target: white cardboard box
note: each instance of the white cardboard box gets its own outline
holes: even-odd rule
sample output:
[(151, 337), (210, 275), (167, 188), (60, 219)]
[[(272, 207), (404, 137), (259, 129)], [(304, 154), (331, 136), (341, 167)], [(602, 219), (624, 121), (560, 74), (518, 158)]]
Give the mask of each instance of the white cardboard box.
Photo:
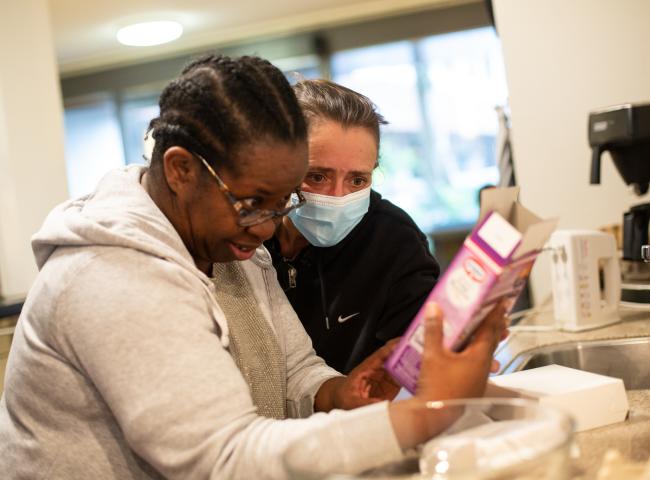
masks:
[(629, 407), (624, 385), (621, 379), (591, 373), (557, 365), (550, 365), (542, 367), (489, 378), (485, 397), (515, 397), (539, 400), (540, 404), (551, 405), (571, 414), (576, 422), (576, 431), (582, 431), (625, 420)]

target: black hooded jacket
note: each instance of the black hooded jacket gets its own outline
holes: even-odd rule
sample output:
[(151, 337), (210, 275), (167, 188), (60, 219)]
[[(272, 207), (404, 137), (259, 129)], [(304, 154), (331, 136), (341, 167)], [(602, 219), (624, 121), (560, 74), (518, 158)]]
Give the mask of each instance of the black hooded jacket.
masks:
[(264, 243), (272, 255), (279, 282), (313, 342), (314, 349), (330, 366), (343, 373), (347, 373), (387, 341), (403, 333), (433, 287), (439, 275), (439, 265), (430, 253), (426, 237), (405, 212), (380, 196), (377, 192), (371, 191), (369, 210), (361, 221), (342, 242), (332, 247), (324, 248), (309, 246), (302, 250), (294, 260), (282, 258), (278, 241), (275, 237)]

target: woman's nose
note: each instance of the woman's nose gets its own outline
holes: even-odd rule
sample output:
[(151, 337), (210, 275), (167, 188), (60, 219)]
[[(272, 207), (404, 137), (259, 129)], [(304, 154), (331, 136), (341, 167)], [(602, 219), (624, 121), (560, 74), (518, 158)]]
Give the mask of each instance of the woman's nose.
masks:
[(267, 240), (272, 237), (275, 231), (277, 223), (271, 218), (261, 223), (248, 227), (247, 231), (261, 240), (262, 242)]

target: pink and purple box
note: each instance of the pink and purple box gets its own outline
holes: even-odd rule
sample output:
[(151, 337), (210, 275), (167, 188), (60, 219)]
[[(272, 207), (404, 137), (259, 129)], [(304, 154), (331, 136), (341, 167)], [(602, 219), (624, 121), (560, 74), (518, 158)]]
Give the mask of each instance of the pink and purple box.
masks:
[[(479, 324), (501, 299), (507, 299), (506, 306), (509, 311), (525, 284), (537, 255), (555, 228), (557, 219), (541, 220), (517, 201), (519, 187), (485, 189), (481, 194), (481, 214), (477, 225), (468, 236), (457, 254), (426, 300), (436, 302), (444, 313), (443, 328), (445, 347), (457, 351), (462, 350)], [(385, 365), (388, 372), (411, 393), (415, 393), (420, 367), (420, 360), (424, 347), (423, 305)]]

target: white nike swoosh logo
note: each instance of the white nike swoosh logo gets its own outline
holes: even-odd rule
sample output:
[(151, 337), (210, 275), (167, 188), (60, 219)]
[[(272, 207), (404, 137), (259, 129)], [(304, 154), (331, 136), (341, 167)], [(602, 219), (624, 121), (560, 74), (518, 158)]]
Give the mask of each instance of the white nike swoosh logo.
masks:
[(359, 312), (343, 317), (341, 316), (338, 317), (338, 321), (339, 323), (343, 323), (361, 313)]

